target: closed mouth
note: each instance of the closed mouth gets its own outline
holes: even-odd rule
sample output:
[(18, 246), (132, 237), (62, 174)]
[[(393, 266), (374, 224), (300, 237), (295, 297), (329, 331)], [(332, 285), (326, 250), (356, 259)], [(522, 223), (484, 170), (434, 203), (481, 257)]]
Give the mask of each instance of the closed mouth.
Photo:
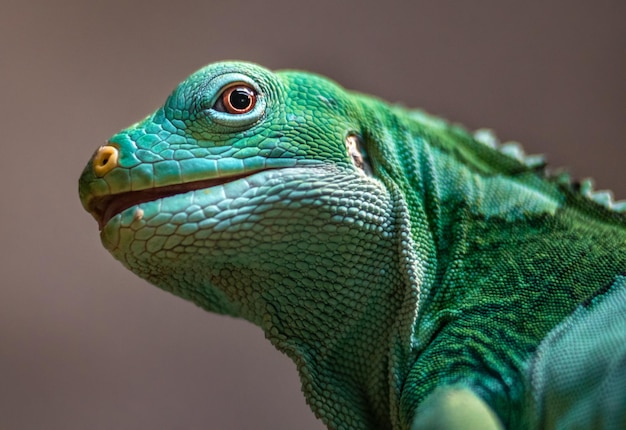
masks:
[(255, 171), (237, 175), (189, 182), (154, 188), (135, 191), (131, 191), (97, 197), (93, 198), (89, 203), (88, 210), (98, 222), (100, 230), (116, 215), (129, 208), (140, 204), (192, 191), (213, 187), (247, 177), (260, 171)]

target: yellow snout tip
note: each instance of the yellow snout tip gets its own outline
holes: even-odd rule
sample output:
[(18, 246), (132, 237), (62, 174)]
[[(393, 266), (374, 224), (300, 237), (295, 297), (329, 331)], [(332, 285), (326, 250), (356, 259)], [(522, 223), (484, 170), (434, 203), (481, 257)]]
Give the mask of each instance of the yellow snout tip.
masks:
[(118, 166), (119, 153), (118, 149), (110, 145), (106, 145), (100, 147), (96, 152), (93, 158), (92, 163), (95, 174), (99, 177), (103, 176), (113, 169)]

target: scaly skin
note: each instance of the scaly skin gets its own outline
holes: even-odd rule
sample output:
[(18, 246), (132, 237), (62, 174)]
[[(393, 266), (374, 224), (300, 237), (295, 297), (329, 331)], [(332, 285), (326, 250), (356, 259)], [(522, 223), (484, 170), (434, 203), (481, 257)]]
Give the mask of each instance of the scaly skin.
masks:
[[(80, 178), (81, 201), (100, 223), (102, 244), (124, 265), (143, 278), (210, 311), (244, 318), (260, 326), (273, 344), (296, 362), (306, 398), (316, 415), (333, 429), (398, 428), (501, 428), (557, 427), (580, 416), (597, 423), (597, 405), (607, 400), (606, 390), (591, 398), (585, 392), (621, 373), (619, 364), (588, 365), (561, 352), (576, 346), (584, 356), (626, 357), (626, 323), (616, 316), (626, 314), (626, 281), (619, 275), (626, 270), (626, 216), (601, 206), (571, 185), (566, 177), (546, 178), (540, 160), (519, 154), (515, 147), (493, 148), (484, 132), (476, 138), (463, 130), (422, 113), (390, 106), (376, 99), (346, 91), (326, 79), (303, 72), (271, 72), (253, 64), (232, 62), (210, 65), (185, 80), (153, 115), (113, 136), (93, 157)], [(616, 406), (601, 410), (606, 424), (625, 423), (624, 380), (613, 384), (608, 397)], [(255, 97), (231, 103), (228, 90), (245, 87)], [(579, 375), (591, 366), (594, 372), (592, 383)], [(611, 341), (601, 328), (611, 321)]]

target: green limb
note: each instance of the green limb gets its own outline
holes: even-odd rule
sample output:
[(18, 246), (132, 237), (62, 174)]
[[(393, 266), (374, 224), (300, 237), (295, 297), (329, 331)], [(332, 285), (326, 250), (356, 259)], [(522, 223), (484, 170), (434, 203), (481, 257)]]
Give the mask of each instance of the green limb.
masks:
[(410, 430), (434, 430), (439, 429), (451, 430), (458, 429), (469, 430), (473, 429), (488, 430), (495, 430), (503, 428), (496, 415), (483, 400), (467, 388), (457, 387), (441, 387), (430, 394), (418, 408)]

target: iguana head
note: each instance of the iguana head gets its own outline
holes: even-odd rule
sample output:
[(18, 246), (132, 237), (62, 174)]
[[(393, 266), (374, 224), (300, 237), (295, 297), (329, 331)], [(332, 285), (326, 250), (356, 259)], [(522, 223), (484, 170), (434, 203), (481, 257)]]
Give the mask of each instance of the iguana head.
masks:
[(382, 183), (370, 176), (368, 162), (360, 144), (361, 109), (338, 85), (315, 75), (290, 71), (275, 73), (249, 63), (229, 62), (209, 65), (184, 80), (154, 114), (115, 135), (97, 150), (80, 177), (80, 195), (83, 206), (98, 221), (104, 246), (128, 268), (158, 286), (192, 300), (209, 310), (242, 316), (267, 327), (268, 307), (296, 307), (325, 294), (367, 296), (360, 288), (390, 274), (395, 253), (383, 251), (396, 245), (390, 242), (393, 219), (391, 198)]

